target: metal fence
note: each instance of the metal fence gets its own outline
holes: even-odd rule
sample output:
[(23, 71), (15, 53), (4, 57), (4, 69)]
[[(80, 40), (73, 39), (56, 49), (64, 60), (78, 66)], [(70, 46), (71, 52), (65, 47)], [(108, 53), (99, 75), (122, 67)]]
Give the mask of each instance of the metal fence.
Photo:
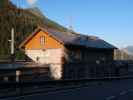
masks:
[(102, 78), (107, 77), (122, 76), (127, 76), (129, 75), (128, 71), (129, 73), (129, 65), (127, 64), (121, 63), (123, 64), (115, 63), (105, 63), (101, 64), (87, 63), (67, 63), (69, 64), (65, 64), (64, 67), (64, 75), (65, 79), (79, 79), (94, 78)]
[[(98, 78), (102, 78), (120, 76), (128, 76), (133, 74), (133, 64), (131, 63), (127, 65), (128, 64), (112, 64), (114, 63), (108, 64), (100, 64), (76, 63), (71, 63), (63, 65), (62, 79), (85, 79)], [(0, 68), (0, 81), (3, 82), (8, 82), (31, 81), (37, 81), (48, 80), (52, 80), (51, 77), (51, 72), (48, 64), (47, 66), (43, 67), (36, 66), (32, 67), (27, 67), (13, 68), (13, 65), (11, 68), (10, 65), (7, 69), (6, 67)]]

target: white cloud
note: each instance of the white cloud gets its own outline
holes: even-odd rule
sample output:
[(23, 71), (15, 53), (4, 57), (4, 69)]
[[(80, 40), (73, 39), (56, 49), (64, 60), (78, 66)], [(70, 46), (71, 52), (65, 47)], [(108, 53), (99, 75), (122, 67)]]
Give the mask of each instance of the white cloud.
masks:
[(35, 4), (37, 0), (27, 0), (27, 3), (30, 5), (34, 5)]

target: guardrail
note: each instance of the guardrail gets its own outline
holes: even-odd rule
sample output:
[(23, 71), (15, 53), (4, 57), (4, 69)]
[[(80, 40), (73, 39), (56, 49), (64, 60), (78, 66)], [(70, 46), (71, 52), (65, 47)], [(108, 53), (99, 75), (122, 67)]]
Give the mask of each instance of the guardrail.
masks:
[[(54, 91), (78, 87), (83, 86), (87, 84), (87, 85), (94, 82), (98, 83), (98, 84), (102, 82), (109, 82), (113, 81), (126, 80), (133, 79), (133, 75), (129, 76), (119, 75), (116, 76), (116, 74), (114, 75), (110, 73), (104, 74), (104, 76), (100, 77), (96, 77), (98, 76), (97, 74), (99, 73), (94, 73), (97, 72), (97, 69), (95, 69), (93, 73), (87, 74), (93, 77), (87, 78), (78, 79), (74, 79), (60, 80), (53, 80), (55, 81), (48, 79), (48, 81), (45, 77), (49, 69), (41, 67), (35, 67), (29, 68), (31, 67), (27, 68), (17, 68), (11, 69), (5, 68), (0, 69), (0, 81), (1, 79), (0, 86), (0, 98), (14, 97), (19, 96), (27, 95), (37, 93), (45, 92)], [(24, 74), (21, 74), (21, 70), (22, 72)], [(27, 80), (28, 78), (31, 80)], [(92, 67), (95, 68), (96, 68), (97, 67)], [(32, 72), (32, 73), (29, 72), (33, 71)], [(43, 70), (44, 68), (44, 72)], [(24, 80), (25, 78), (26, 80)]]
[[(100, 64), (100, 65), (84, 63), (85, 66), (86, 64), (86, 68), (82, 67), (84, 65), (81, 63), (72, 64), (67, 64), (67, 67), (64, 67), (63, 74), (63, 79), (75, 79), (92, 78), (99, 78), (106, 77), (123, 76), (128, 75), (128, 67), (126, 66), (123, 67), (113, 66), (113, 64)], [(14, 63), (12, 66), (8, 66), (6, 69), (4, 65), (4, 67), (0, 67), (0, 81), (17, 81), (28, 81), (29, 78), (29, 81), (39, 80), (45, 80), (50, 79), (51, 72), (48, 66), (42, 67), (37, 66), (33, 67), (22, 67), (24, 66), (18, 67), (14, 67)], [(133, 75), (133, 72), (130, 71), (130, 75)], [(132, 64), (131, 68), (133, 66)], [(76, 68), (73, 67), (76, 66)], [(79, 68), (77, 67), (80, 66)]]
[(124, 80), (133, 80), (133, 76), (128, 77), (127, 76), (123, 77), (114, 77), (96, 78), (88, 79), (72, 80), (64, 80), (48, 81), (43, 81), (27, 82), (10, 82), (4, 83), (6, 82), (0, 83), (0, 98), (8, 98), (22, 96), (29, 95), (33, 94), (31, 95), (38, 93), (46, 93), (52, 91), (57, 91), (66, 89), (70, 89), (77, 88), (90, 85), (91, 84), (95, 84), (93, 85), (99, 84), (99, 85), (104, 82), (110, 82)]
[(46, 93), (52, 91), (62, 90), (66, 89), (70, 89), (79, 87), (88, 86), (87, 84), (91, 83), (96, 82), (99, 84), (100, 82), (104, 82), (117, 81), (122, 80), (133, 79), (132, 75), (131, 77), (120, 77), (104, 78), (95, 79), (97, 78), (90, 79), (86, 79), (74, 80), (66, 80), (50, 81), (42, 81), (26, 82), (18, 82), (20, 83), (16, 82), (0, 83), (0, 98), (6, 98), (15, 97), (29, 95), (39, 93), (43, 93), (41, 92)]

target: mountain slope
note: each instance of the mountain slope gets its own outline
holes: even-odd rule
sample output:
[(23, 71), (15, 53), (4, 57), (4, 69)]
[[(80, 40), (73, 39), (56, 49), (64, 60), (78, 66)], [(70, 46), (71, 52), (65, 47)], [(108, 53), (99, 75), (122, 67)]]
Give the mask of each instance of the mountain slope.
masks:
[[(19, 44), (30, 34), (32, 33), (37, 26), (42, 26), (46, 28), (52, 28), (61, 31), (66, 31), (67, 29), (55, 22), (49, 19), (41, 13), (41, 12), (38, 8), (22, 9), (18, 8), (10, 2), (6, 5), (2, 6), (2, 1), (4, 0), (1, 0), (0, 3), (2, 8), (0, 8), (0, 40), (0, 58), (2, 58), (6, 56), (6, 55), (10, 55), (10, 45), (8, 41), (11, 37), (10, 36), (12, 26), (15, 30), (15, 40), (16, 52), (19, 53), (20, 53), (19, 49), (17, 49)], [(18, 54), (17, 54), (15, 55), (20, 55)]]
[(44, 15), (42, 13), (39, 8), (35, 7), (34, 8), (30, 8), (26, 10), (28, 11), (36, 16), (41, 19), (42, 19), (42, 20), (45, 26), (46, 25), (49, 29), (49, 27), (54, 28), (61, 31), (66, 31), (67, 29), (59, 24), (51, 20)]

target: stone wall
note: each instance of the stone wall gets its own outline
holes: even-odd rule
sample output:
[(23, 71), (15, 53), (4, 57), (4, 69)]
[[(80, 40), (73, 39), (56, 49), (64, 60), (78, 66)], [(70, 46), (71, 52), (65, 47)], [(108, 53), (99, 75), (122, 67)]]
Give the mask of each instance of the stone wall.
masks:
[(55, 80), (59, 80), (62, 79), (63, 75), (62, 77), (63, 71), (62, 69), (63, 69), (61, 64), (50, 64), (50, 77)]
[(62, 58), (64, 54), (64, 52), (62, 48), (58, 49), (53, 49), (39, 50), (26, 50), (26, 52), (27, 56), (33, 60), (35, 62), (42, 65), (44, 64), (48, 64), (50, 69), (50, 77), (53, 79), (58, 80), (62, 78)]
[(26, 50), (26, 55), (34, 61), (34, 62), (42, 64), (49, 64), (54, 63), (52, 64), (61, 63), (61, 59), (63, 55), (63, 49), (59, 48), (61, 49), (53, 49), (39, 50)]

